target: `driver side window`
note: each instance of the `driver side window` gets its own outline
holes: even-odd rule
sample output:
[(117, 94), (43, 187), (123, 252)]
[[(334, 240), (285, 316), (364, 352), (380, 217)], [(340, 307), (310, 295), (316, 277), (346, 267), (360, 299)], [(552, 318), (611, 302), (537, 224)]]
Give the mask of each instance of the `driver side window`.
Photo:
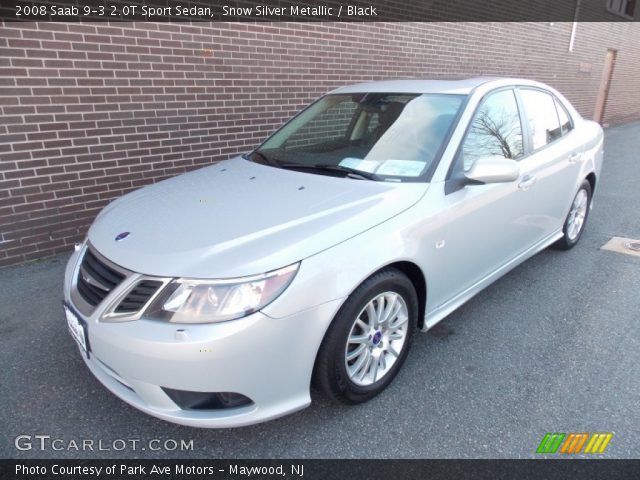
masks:
[(508, 159), (519, 160), (524, 154), (522, 128), (516, 98), (512, 89), (498, 91), (485, 98), (476, 112), (463, 144), (461, 152), (464, 171), (468, 170), (477, 159), (488, 157), (502, 157)]

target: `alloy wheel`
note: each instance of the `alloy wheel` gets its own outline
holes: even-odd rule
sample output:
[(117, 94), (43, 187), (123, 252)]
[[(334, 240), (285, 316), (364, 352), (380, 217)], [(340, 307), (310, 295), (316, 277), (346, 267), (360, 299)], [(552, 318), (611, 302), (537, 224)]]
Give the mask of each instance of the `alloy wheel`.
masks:
[(345, 350), (345, 362), (346, 370), (350, 380), (358, 386), (369, 386), (382, 379), (392, 368), (398, 359), (406, 341), (409, 321), (409, 316), (407, 306), (403, 297), (395, 292), (388, 291), (380, 294), (369, 301), (356, 318), (349, 333)]
[(577, 194), (571, 207), (567, 223), (567, 235), (570, 241), (574, 241), (579, 235), (583, 227), (586, 218), (588, 205), (588, 192), (584, 189), (580, 189)]

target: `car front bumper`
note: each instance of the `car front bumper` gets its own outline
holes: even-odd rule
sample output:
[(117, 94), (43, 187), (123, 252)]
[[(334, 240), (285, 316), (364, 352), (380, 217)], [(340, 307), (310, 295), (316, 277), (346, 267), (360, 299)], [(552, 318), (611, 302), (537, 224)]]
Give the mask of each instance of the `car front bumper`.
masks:
[[(211, 324), (177, 324), (143, 319), (125, 322), (104, 322), (99, 320), (100, 307), (89, 317), (78, 315), (87, 323), (89, 355), (82, 354), (84, 361), (96, 378), (115, 395), (131, 405), (153, 416), (172, 422), (190, 426), (216, 428), (236, 427), (262, 422), (302, 409), (310, 404), (309, 386), (316, 354), (327, 327), (342, 301), (336, 300), (281, 318), (272, 318), (261, 312), (237, 320)], [(248, 397), (253, 404), (232, 408), (208, 409), (182, 409), (166, 394), (162, 387), (189, 392), (234, 392)], [(71, 279), (81, 252), (76, 252), (69, 261), (65, 278), (64, 300), (73, 307), (70, 297)]]

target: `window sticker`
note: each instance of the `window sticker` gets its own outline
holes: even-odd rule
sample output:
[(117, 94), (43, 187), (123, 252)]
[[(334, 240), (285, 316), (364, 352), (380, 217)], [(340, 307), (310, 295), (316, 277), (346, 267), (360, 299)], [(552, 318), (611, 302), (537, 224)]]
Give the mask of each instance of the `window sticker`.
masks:
[(395, 160), (391, 159), (385, 161), (376, 169), (374, 173), (382, 175), (397, 176), (416, 177), (420, 176), (425, 166), (425, 162), (412, 160)]
[(364, 160), (359, 158), (351, 157), (346, 157), (338, 164), (341, 166), (350, 168), (366, 172), (373, 173), (380, 162), (372, 160)]
[(367, 160), (351, 157), (346, 157), (338, 165), (358, 170), (381, 175), (394, 176), (416, 177), (420, 176), (426, 164), (421, 161), (392, 159), (383, 161), (371, 160)]

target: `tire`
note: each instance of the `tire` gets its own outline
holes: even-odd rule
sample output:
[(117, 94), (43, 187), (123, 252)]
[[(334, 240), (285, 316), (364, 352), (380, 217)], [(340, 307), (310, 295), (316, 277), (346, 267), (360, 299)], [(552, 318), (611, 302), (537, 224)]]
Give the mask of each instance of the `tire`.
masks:
[[(333, 401), (349, 404), (358, 404), (369, 400), (386, 388), (397, 374), (408, 354), (418, 318), (418, 298), (412, 282), (399, 270), (388, 268), (375, 274), (359, 286), (349, 297), (335, 316), (324, 338), (318, 353), (313, 374), (313, 384)], [(381, 314), (382, 321), (376, 326)]]
[[(580, 239), (584, 230), (588, 217), (591, 204), (592, 194), (591, 184), (585, 179), (580, 186), (573, 200), (569, 213), (568, 213), (563, 226), (563, 237), (554, 244), (554, 248), (562, 250), (568, 250), (574, 247)], [(579, 220), (579, 225), (575, 223), (576, 215)]]

